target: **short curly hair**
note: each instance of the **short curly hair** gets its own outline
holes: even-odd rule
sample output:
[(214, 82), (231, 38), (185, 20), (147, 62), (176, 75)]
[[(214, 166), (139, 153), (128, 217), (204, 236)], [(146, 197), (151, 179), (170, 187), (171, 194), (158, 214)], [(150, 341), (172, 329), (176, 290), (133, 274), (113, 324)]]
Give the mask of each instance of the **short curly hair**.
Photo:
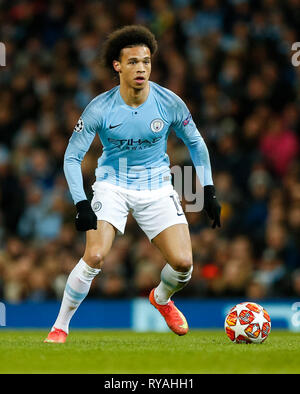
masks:
[(123, 48), (136, 46), (141, 45), (147, 46), (150, 50), (151, 55), (155, 54), (157, 50), (157, 42), (155, 37), (153, 33), (147, 28), (141, 25), (128, 25), (114, 31), (109, 35), (103, 46), (101, 56), (103, 65), (108, 68), (114, 71), (112, 64), (114, 60), (120, 60), (120, 55)]

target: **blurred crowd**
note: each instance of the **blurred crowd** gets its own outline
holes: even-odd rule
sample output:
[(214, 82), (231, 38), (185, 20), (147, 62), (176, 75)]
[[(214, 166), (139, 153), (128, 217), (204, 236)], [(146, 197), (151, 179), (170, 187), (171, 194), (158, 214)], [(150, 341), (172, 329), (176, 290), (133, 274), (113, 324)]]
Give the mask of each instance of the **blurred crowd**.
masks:
[[(74, 225), (75, 209), (62, 170), (64, 152), (74, 127), (84, 108), (95, 96), (115, 86), (116, 82), (100, 64), (101, 46), (108, 34), (116, 28), (129, 24), (142, 24), (154, 31), (160, 48), (153, 62), (152, 80), (174, 91), (186, 102), (209, 149), (217, 195), (222, 205), (222, 228), (213, 231), (205, 213), (186, 212), (190, 227), (194, 256), (194, 271), (190, 284), (180, 292), (180, 297), (245, 297), (253, 299), (300, 296), (300, 162), (299, 158), (300, 128), (300, 66), (296, 67), (291, 62), (293, 42), (300, 41), (300, 6), (298, 0), (201, 0), (98, 1), (68, 0), (0, 0), (0, 39), (6, 45), (6, 67), (0, 67), (0, 298), (8, 302), (56, 300), (61, 299), (67, 276), (83, 254), (85, 235), (77, 232)], [(159, 251), (151, 244), (130, 215), (124, 236), (117, 236), (100, 274), (93, 282), (89, 297), (110, 298), (145, 296), (159, 282), (160, 272), (165, 263)], [(83, 162), (82, 168), (87, 196), (91, 198), (91, 191), (97, 159), (101, 153), (101, 145), (96, 137)], [(171, 165), (192, 165), (187, 148), (171, 132), (168, 144)]]

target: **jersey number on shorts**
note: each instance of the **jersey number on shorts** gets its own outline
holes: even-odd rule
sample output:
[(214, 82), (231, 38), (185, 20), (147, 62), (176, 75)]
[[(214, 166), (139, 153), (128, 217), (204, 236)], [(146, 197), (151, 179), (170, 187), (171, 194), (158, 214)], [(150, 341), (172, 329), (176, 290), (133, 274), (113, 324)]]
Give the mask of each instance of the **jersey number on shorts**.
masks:
[(177, 195), (172, 195), (170, 196), (173, 201), (174, 204), (177, 212), (178, 217), (179, 216), (184, 215), (184, 213), (182, 207), (180, 203), (180, 201)]

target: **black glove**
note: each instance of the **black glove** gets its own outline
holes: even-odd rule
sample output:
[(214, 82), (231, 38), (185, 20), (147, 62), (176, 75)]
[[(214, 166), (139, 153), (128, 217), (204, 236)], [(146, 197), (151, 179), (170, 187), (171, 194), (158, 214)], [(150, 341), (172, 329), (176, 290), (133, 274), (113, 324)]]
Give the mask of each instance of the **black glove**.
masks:
[(213, 185), (206, 185), (208, 186), (204, 186), (204, 209), (211, 220), (213, 220), (212, 228), (219, 227), (221, 227), (220, 219), (221, 207), (218, 202), (215, 195), (215, 189)]
[(93, 210), (92, 209), (90, 204), (88, 200), (82, 200), (76, 204), (77, 214), (75, 220), (75, 225), (77, 230), (80, 231), (87, 231), (92, 229), (96, 230), (97, 228), (97, 217)]

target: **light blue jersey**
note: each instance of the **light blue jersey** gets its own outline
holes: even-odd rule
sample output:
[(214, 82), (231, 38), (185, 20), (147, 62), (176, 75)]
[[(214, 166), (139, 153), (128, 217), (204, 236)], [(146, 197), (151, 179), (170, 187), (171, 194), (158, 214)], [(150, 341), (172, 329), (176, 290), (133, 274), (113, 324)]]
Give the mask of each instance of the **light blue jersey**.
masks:
[(204, 186), (213, 184), (208, 150), (205, 143), (198, 130), (185, 103), (173, 92), (153, 82), (149, 82), (150, 88), (147, 100), (137, 108), (133, 108), (125, 103), (120, 94), (119, 86), (99, 95), (91, 101), (82, 114), (74, 130), (65, 153), (64, 164), (64, 172), (75, 204), (80, 201), (86, 199), (83, 184), (81, 169), (81, 163), (97, 133), (103, 146), (103, 151), (98, 160), (98, 165), (95, 173), (97, 181), (104, 181), (130, 189), (141, 190), (157, 189), (171, 182), (170, 160), (166, 152), (168, 135), (172, 129), (188, 148), (199, 178), (198, 168), (202, 168), (200, 183)]

